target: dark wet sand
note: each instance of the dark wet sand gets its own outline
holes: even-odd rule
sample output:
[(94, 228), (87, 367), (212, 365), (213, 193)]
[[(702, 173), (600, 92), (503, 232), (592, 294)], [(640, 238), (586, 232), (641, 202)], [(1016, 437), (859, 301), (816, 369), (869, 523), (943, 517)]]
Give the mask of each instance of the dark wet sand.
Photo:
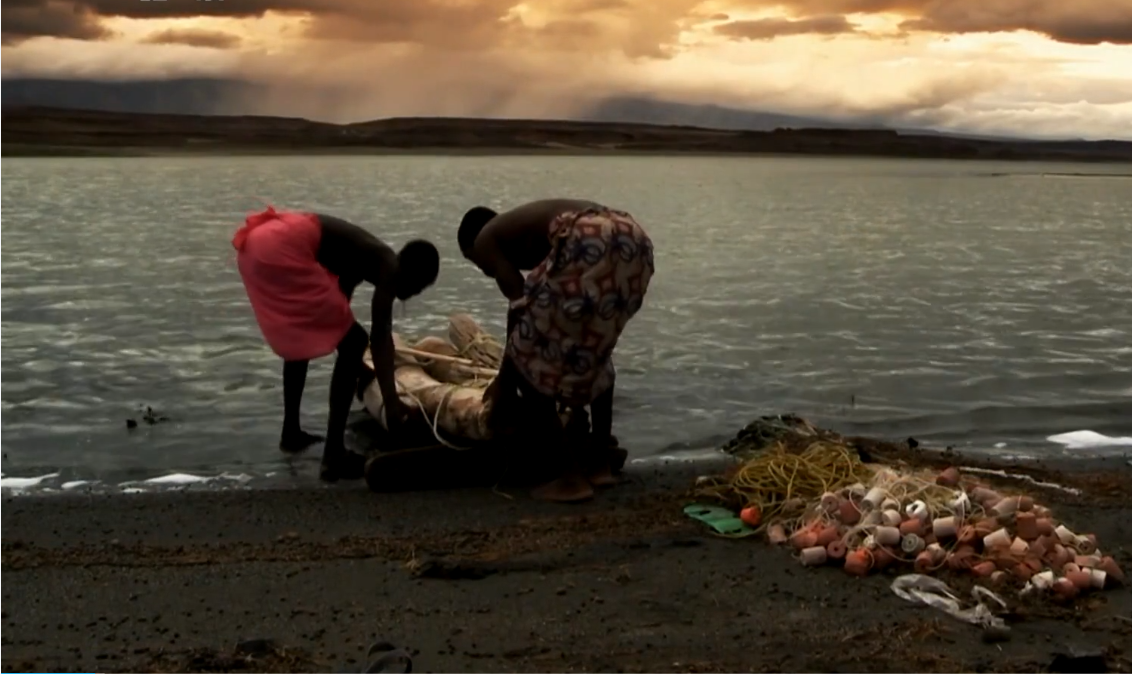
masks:
[[(518, 491), (512, 500), (488, 489), (372, 495), (359, 483), (314, 490), (6, 498), (3, 502), (3, 670), (8, 671), (334, 671), (361, 666), (367, 646), (380, 638), (412, 650), (417, 671), (1044, 671), (1058, 652), (1102, 652), (1110, 671), (1132, 669), (1132, 593), (1125, 589), (1091, 595), (1068, 607), (1047, 602), (1013, 604), (1011, 640), (987, 644), (980, 630), (926, 608), (908, 606), (889, 591), (889, 575), (854, 580), (836, 568), (804, 569), (784, 550), (757, 540), (714, 539), (680, 513), (690, 483), (711, 466), (629, 470), (630, 482), (581, 507), (534, 503)], [(1081, 462), (1064, 479), (1095, 487), (1099, 494), (1078, 497), (1031, 490), (1078, 531), (1094, 531), (1102, 548), (1132, 570), (1132, 475), (1124, 459), (1101, 464)], [(275, 648), (250, 659), (233, 656), (238, 641), (272, 639)]]

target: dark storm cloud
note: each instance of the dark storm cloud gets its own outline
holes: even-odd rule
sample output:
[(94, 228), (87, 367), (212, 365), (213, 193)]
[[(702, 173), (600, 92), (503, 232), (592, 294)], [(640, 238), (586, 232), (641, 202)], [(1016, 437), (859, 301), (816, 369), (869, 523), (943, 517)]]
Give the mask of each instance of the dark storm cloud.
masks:
[(856, 27), (842, 15), (826, 15), (800, 19), (764, 19), (735, 21), (717, 26), (713, 29), (715, 33), (734, 39), (757, 40), (769, 40), (777, 37), (808, 34), (832, 35), (856, 32)]
[(231, 49), (237, 47), (242, 43), (240, 37), (227, 32), (201, 29), (185, 28), (187, 29), (169, 29), (156, 32), (149, 35), (142, 41), (147, 44), (179, 44), (198, 47), (221, 49)]
[(527, 25), (513, 14), (521, 0), (235, 0), (206, 2), (189, 0), (3, 0), (3, 39), (9, 44), (40, 35), (86, 39), (104, 39), (109, 35), (98, 23), (99, 18), (259, 17), (270, 11), (309, 15), (308, 35), (317, 39), (375, 43), (408, 43), (458, 49), (476, 49), (488, 47), (529, 48), (544, 40), (559, 49), (620, 51), (631, 57), (666, 57), (678, 50), (680, 32), (701, 21), (718, 20), (722, 10), (733, 17), (745, 11), (784, 9), (790, 17), (737, 21), (715, 28), (715, 33), (737, 39), (769, 39), (781, 35), (854, 33), (854, 26), (842, 17), (857, 13), (891, 13), (902, 17), (904, 30), (956, 33), (1031, 30), (1065, 43), (1086, 44), (1102, 43), (1132, 44), (1132, 0), (727, 0), (709, 5), (699, 0), (544, 0), (527, 4), (543, 17), (537, 26)]
[(1034, 0), (1011, 2), (1002, 1), (981, 3), (976, 0), (954, 0), (946, 3), (938, 2), (929, 3), (919, 15), (904, 22), (901, 27), (911, 30), (925, 30), (940, 33), (959, 33), (1027, 30), (1043, 34), (1060, 42), (1076, 44), (1132, 44), (1132, 0)]
[(86, 40), (104, 39), (113, 35), (99, 24), (97, 16), (88, 9), (68, 3), (50, 2), (37, 2), (33, 0), (4, 0), (2, 10), (2, 42), (6, 45), (15, 44), (39, 36), (52, 36)]
[(771, 6), (782, 6), (797, 18), (839, 14), (866, 13), (893, 13), (905, 17), (902, 27), (907, 30), (931, 31), (942, 34), (1026, 30), (1043, 34), (1057, 41), (1078, 44), (1096, 44), (1106, 42), (1117, 44), (1132, 44), (1132, 0), (735, 0), (745, 9), (764, 9)]

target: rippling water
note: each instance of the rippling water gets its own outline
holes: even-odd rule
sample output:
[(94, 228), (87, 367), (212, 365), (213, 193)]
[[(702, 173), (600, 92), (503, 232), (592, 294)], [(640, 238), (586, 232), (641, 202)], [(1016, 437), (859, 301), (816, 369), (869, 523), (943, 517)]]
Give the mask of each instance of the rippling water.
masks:
[[(1046, 435), (1085, 428), (1108, 434), (1132, 434), (1132, 179), (1041, 176), (1041, 172), (1081, 172), (1081, 166), (847, 159), (615, 157), (407, 157), (66, 159), (11, 159), (3, 166), (2, 329), (3, 470), (7, 475), (62, 469), (67, 477), (122, 479), (179, 470), (313, 473), (317, 453), (288, 465), (275, 448), (281, 417), (281, 365), (262, 342), (233, 263), (230, 236), (245, 213), (270, 199), (275, 205), (333, 213), (364, 225), (394, 245), (422, 234), (438, 243), (444, 260), (438, 284), (395, 319), (398, 331), (443, 331), (448, 312), (468, 310), (499, 332), (504, 306), (492, 283), (459, 258), (455, 227), (465, 208), (480, 203), (501, 207), (544, 196), (583, 196), (631, 211), (654, 237), (658, 268), (643, 312), (631, 323), (618, 349), (619, 385), (615, 431), (638, 456), (715, 445), (757, 414), (791, 410), (849, 431), (925, 438), (994, 451), (1051, 451)], [(330, 360), (313, 365), (304, 405), (307, 428), (324, 428)], [(123, 421), (148, 404), (173, 421), (128, 433)], [(354, 308), (368, 325), (369, 290), (360, 290)]]

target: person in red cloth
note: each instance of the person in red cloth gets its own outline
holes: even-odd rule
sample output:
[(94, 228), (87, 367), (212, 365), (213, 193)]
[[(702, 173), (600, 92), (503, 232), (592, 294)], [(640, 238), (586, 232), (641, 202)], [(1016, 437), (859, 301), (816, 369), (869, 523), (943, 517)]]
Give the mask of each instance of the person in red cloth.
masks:
[[(309, 361), (338, 351), (330, 386), (328, 428), (320, 472), (322, 480), (357, 479), (363, 475), (365, 461), (362, 455), (345, 450), (344, 432), (367, 344), (371, 347), (377, 383), (384, 401), (395, 401), (395, 408), (386, 412), (387, 426), (395, 443), (403, 418), (393, 376), (392, 307), (393, 299), (407, 300), (436, 282), (440, 257), (433, 243), (413, 239), (397, 252), (358, 225), (326, 215), (268, 209), (248, 217), (233, 239), (239, 271), (261, 332), (271, 349), (283, 359), (284, 418), (280, 448), (287, 452), (298, 452), (324, 439), (300, 428), (299, 412)], [(374, 285), (371, 335), (355, 320), (350, 304), (354, 290), (362, 281)]]

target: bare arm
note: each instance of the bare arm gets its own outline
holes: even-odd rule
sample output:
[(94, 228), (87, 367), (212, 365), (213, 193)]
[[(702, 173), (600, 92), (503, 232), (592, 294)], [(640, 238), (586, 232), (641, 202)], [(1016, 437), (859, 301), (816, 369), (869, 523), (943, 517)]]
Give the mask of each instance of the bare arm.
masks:
[(370, 339), (375, 376), (381, 393), (385, 413), (386, 427), (390, 434), (396, 436), (400, 430), (401, 410), (394, 377), (394, 359), (395, 351), (392, 336), (392, 307), (394, 299), (391, 282), (375, 286), (371, 310), (372, 325)]
[(512, 265), (505, 261), (497, 267), (496, 279), (497, 285), (506, 298), (512, 301), (522, 298), (524, 289), (524, 278), (520, 272)]
[(504, 256), (496, 240), (492, 237), (481, 234), (476, 243), (476, 254), (480, 262), (481, 269), (488, 275), (494, 278), (503, 295), (512, 301), (523, 298), (524, 278), (515, 265)]
[(398, 259), (392, 249), (367, 231), (351, 223), (329, 216), (319, 215), (324, 233), (319, 252), (319, 262), (340, 276), (363, 280), (373, 285), (374, 289), (371, 311), (370, 343), (375, 375), (386, 410), (386, 426), (391, 433), (395, 433), (401, 421), (401, 417), (394, 377), (394, 348), (392, 340), (392, 308), (394, 297), (394, 278)]

